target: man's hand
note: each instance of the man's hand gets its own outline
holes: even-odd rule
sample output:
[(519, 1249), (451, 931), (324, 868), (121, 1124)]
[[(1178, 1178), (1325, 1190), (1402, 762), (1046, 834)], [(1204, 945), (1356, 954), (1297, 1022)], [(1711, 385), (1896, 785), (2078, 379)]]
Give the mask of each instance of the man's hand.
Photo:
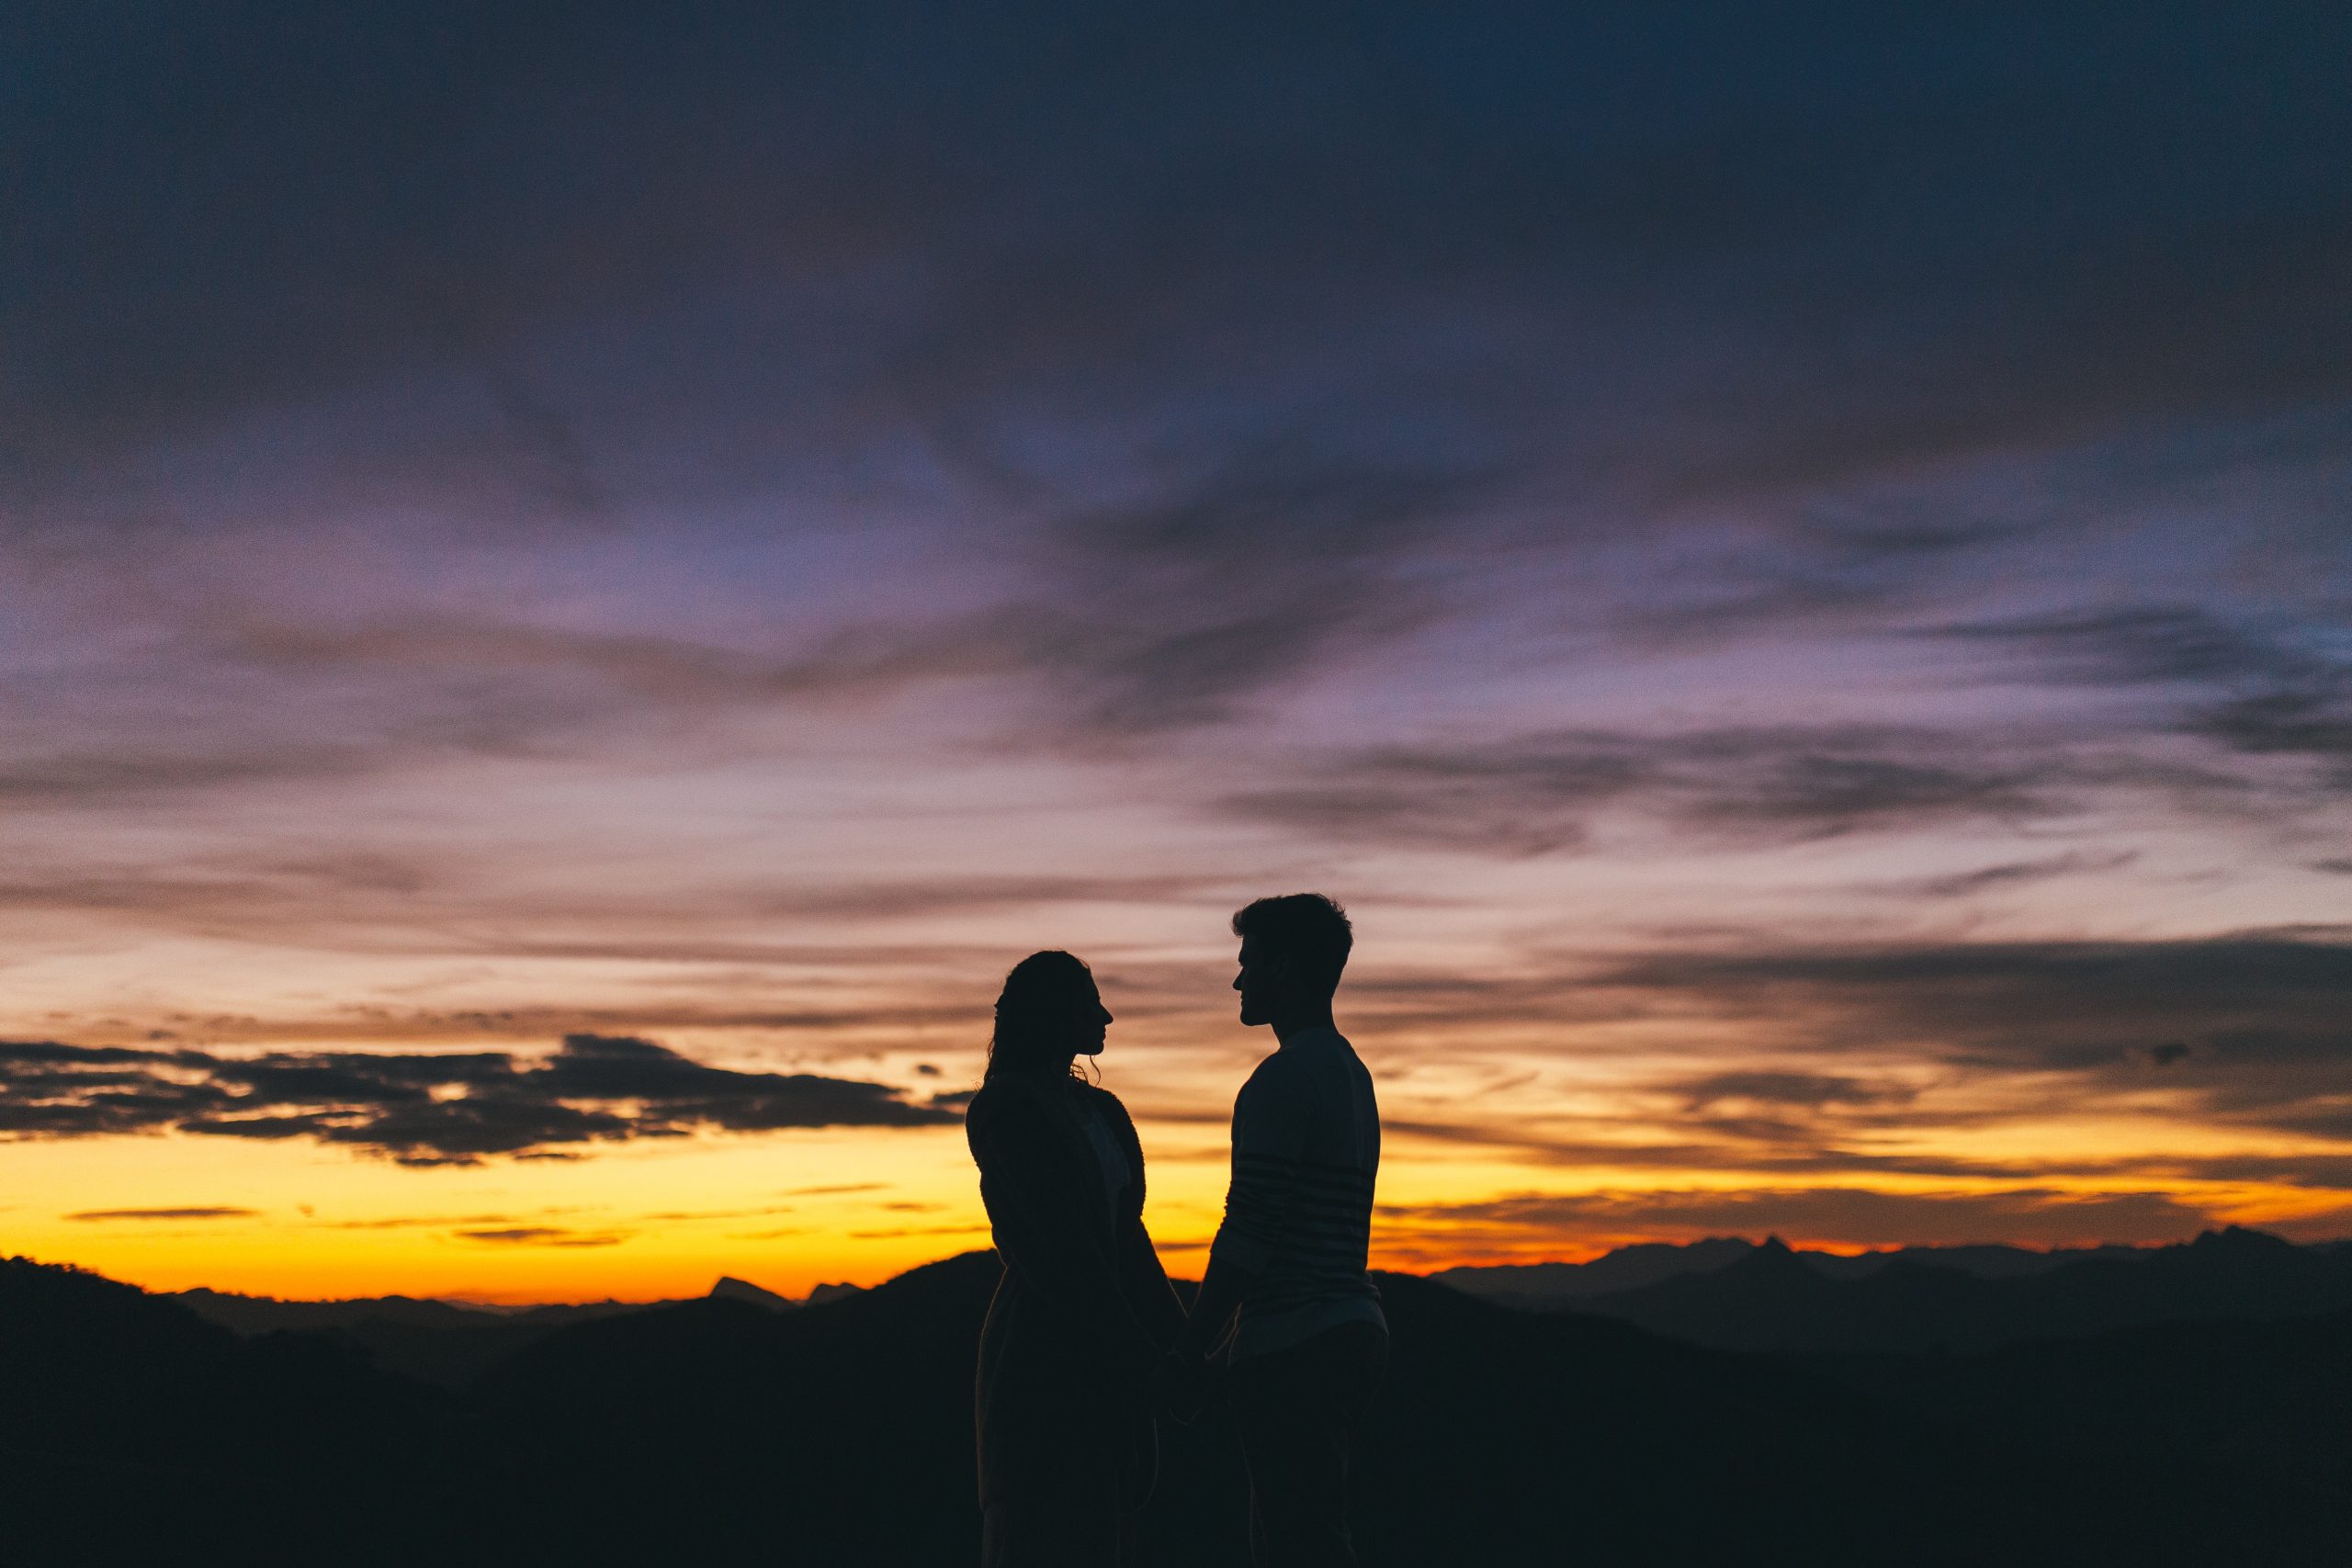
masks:
[(1189, 1425), (1197, 1418), (1207, 1402), (1210, 1372), (1200, 1358), (1176, 1350), (1162, 1358), (1155, 1371), (1152, 1387), (1153, 1402), (1182, 1424)]
[(1237, 1308), (1259, 1280), (1256, 1271), (1236, 1264), (1215, 1245), (1179, 1340), (1178, 1350), (1197, 1363), (1208, 1358), (1225, 1339), (1231, 1327)]

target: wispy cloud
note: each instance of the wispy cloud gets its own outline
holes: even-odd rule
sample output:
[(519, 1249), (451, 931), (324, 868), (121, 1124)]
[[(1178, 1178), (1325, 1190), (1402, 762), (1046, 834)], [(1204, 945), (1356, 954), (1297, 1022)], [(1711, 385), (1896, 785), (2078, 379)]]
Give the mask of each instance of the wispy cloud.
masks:
[(453, 1233), (462, 1239), (474, 1242), (513, 1247), (598, 1247), (619, 1245), (630, 1238), (625, 1234), (613, 1232), (585, 1233), (563, 1227), (541, 1226), (517, 1226), (503, 1228), (466, 1229)]
[(1314, 760), (1298, 770), (1312, 782), (1233, 793), (1217, 803), (1223, 811), (1324, 836), (1393, 845), (1524, 855), (1575, 846), (1602, 809), (1615, 807), (1738, 840), (1796, 840), (1980, 820), (2016, 822), (2072, 810), (2080, 784), (2058, 768), (2017, 755), (1986, 759), (1982, 740), (1893, 726), (1786, 726), (1662, 733), (1573, 729), (1493, 740), (1385, 747)]
[(227, 1206), (194, 1207), (85, 1211), (65, 1214), (64, 1219), (78, 1222), (207, 1220), (257, 1217), (258, 1212), (248, 1208)]
[(1979, 643), (2007, 652), (2035, 680), (2112, 686), (2178, 686), (2200, 693), (2179, 708), (2176, 726), (2246, 756), (2300, 756), (2324, 763), (2339, 789), (2352, 783), (2352, 656), (2338, 634), (2324, 626), (2291, 628), (2291, 635), (2233, 621), (2196, 605), (2127, 605), (2064, 612), (1939, 628), (1935, 635)]
[(1438, 608), (1432, 595), (1404, 570), (1411, 552), (1462, 526), (1479, 492), (1482, 476), (1435, 464), (1343, 462), (1277, 449), (1242, 453), (1197, 479), (1157, 485), (1125, 502), (1092, 508), (1057, 525), (1036, 566), (1046, 593), (1014, 609), (1017, 623), (1033, 628), (1025, 652), (1069, 706), (1063, 720), (1081, 734), (1117, 737), (1232, 720), (1253, 695), (1313, 676), (1328, 660), (1409, 634)]
[(1984, 647), (2018, 662), (2019, 673), (2037, 680), (2122, 685), (2266, 682), (2301, 677), (2323, 666), (2313, 656), (2193, 604), (2132, 605), (2081, 609), (1932, 627), (1924, 635)]
[(1849, 1077), (1807, 1073), (1742, 1070), (1710, 1074), (1681, 1085), (1689, 1108), (1696, 1111), (1728, 1101), (1749, 1101), (1816, 1109), (1832, 1105), (1868, 1105), (1912, 1100), (1917, 1090), (1902, 1085), (1874, 1084)]
[(850, 1238), (858, 1240), (896, 1239), (922, 1236), (956, 1236), (985, 1234), (989, 1228), (983, 1224), (945, 1224), (932, 1226), (854, 1230), (846, 1233)]
[(2192, 728), (2236, 750), (2255, 756), (2282, 756), (2319, 762), (2338, 794), (2352, 793), (2352, 669), (2326, 687), (2278, 691), (2222, 703), (2197, 716)]
[(1982, 894), (2074, 876), (2107, 873), (2132, 863), (2139, 857), (2131, 852), (2073, 852), (2030, 860), (2004, 862), (1966, 871), (1883, 884), (1871, 890), (1894, 897), (1940, 899), (1971, 897)]

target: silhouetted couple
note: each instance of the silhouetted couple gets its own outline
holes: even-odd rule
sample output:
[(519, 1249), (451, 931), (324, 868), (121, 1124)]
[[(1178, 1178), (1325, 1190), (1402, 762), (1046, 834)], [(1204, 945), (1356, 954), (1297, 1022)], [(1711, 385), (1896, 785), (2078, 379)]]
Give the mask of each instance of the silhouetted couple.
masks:
[(969, 1107), (967, 1132), (1003, 1272), (982, 1334), (976, 1395), (985, 1568), (1107, 1568), (1125, 1561), (1158, 1467), (1157, 1411), (1189, 1418), (1216, 1392), (1229, 1404), (1250, 1473), (1251, 1552), (1260, 1564), (1352, 1564), (1345, 1515), (1349, 1450), (1385, 1365), (1388, 1331), (1365, 1262), (1380, 1137), (1371, 1077), (1332, 1022), (1332, 999), (1352, 942), (1346, 914), (1328, 897), (1306, 894), (1258, 900), (1236, 914), (1241, 1022), (1272, 1026), (1279, 1046), (1256, 1067), (1236, 1100), (1227, 1211), (1189, 1317), (1166, 1278), (1143, 1224), (1145, 1161), (1134, 1125), (1118, 1099), (1076, 1077), (1075, 1058), (1101, 1054), (1112, 1019), (1084, 963), (1065, 952), (1038, 952), (1013, 967), (999, 998), (985, 1082)]

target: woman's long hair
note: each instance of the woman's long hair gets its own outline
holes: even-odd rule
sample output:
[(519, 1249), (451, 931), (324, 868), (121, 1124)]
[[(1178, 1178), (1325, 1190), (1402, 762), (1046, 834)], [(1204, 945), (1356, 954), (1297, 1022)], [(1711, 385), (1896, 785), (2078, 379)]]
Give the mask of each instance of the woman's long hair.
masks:
[[(1059, 949), (1033, 953), (1010, 970), (996, 1003), (985, 1077), (992, 1077), (1001, 1070), (1049, 1070), (1072, 1053), (1069, 1033), (1071, 1012), (1094, 992), (1091, 970), (1083, 961)], [(1069, 1068), (1071, 1077), (1080, 1077), (1074, 1059)]]

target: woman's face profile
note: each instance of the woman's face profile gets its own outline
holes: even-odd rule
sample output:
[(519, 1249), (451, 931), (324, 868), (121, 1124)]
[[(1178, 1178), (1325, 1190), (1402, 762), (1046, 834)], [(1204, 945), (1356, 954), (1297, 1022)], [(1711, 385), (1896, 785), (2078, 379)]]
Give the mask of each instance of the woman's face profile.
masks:
[(1105, 1047), (1108, 1027), (1114, 1021), (1114, 1016), (1102, 1002), (1098, 989), (1090, 982), (1079, 989), (1072, 997), (1071, 1028), (1075, 1055), (1090, 1056), (1098, 1055)]

